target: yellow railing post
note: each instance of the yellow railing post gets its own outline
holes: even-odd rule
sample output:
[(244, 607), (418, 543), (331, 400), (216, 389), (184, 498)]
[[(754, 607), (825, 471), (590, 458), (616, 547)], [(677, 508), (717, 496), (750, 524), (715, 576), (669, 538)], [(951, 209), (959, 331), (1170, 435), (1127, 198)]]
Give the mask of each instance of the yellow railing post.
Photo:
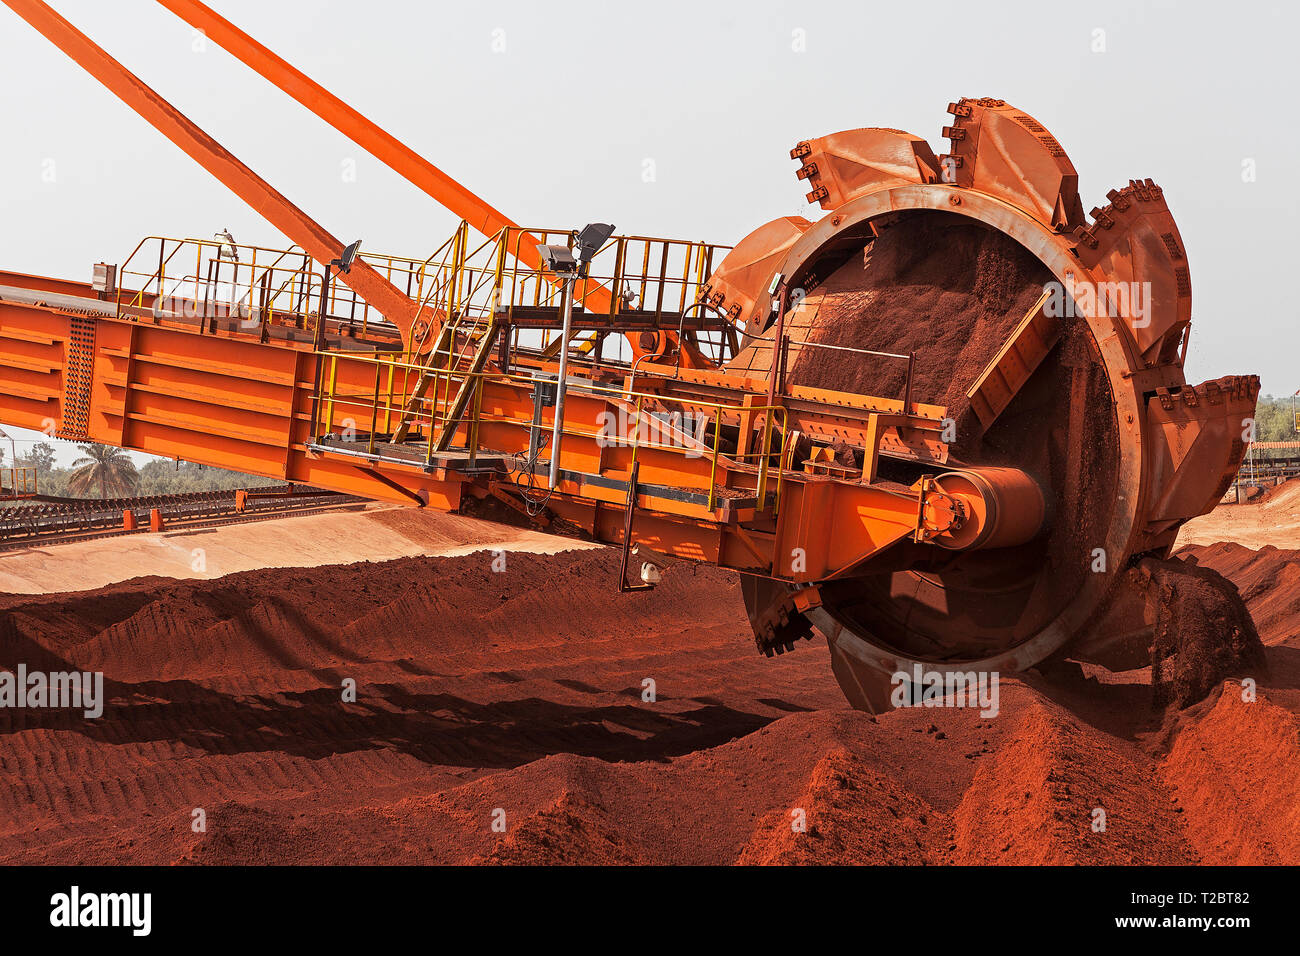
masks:
[(467, 443), (469, 452), (468, 459), (471, 465), (476, 461), (479, 441), (479, 434), (481, 414), (481, 406), (484, 380), (480, 373), (476, 378), (473, 397), (468, 439)]
[(390, 436), (392, 432), (391, 423), (391, 415), (394, 393), (394, 384), (395, 362), (392, 358), (388, 358), (388, 369), (387, 390), (384, 418), (384, 433)]
[(687, 243), (685, 247), (682, 280), (678, 309), (679, 314), (685, 310), (687, 303), (687, 291), (690, 281), (690, 274), (693, 255), (693, 244)]
[(770, 457), (774, 416), (773, 412), (774, 406), (770, 405), (766, 407), (764, 422), (764, 431), (762, 461), (760, 467), (757, 495), (760, 507), (765, 499), (768, 467)]
[(332, 429), (333, 421), (334, 405), (337, 377), (337, 356), (332, 353), (330, 359), (331, 363), (328, 390), (328, 404), (322, 434), (328, 433)]
[(722, 406), (719, 404), (714, 406), (715, 415), (714, 428), (715, 433), (710, 474), (710, 484), (708, 504), (708, 510), (712, 511), (715, 505), (715, 498), (717, 463), (719, 453), (721, 428), (720, 427)]
[(621, 291), (625, 261), (626, 239), (620, 236), (617, 240), (615, 257), (614, 272), (612, 280), (610, 315), (616, 315), (622, 312), (622, 296)]
[[(432, 461), (434, 446), (434, 434), (435, 430), (434, 417), (436, 413), (436, 403), (429, 409), (429, 420), (426, 454), (426, 461)], [(436, 399), (437, 372), (435, 372), (434, 394)], [(425, 399), (426, 403), (429, 400)]]
[(374, 454), (375, 435), (379, 406), (379, 400), (381, 380), (381, 364), (376, 360), (375, 367), (375, 379), (371, 421), (370, 425), (368, 443), (368, 454)]
[(785, 470), (793, 470), (793, 458), (795, 447), (791, 440), (788, 418), (788, 413), (782, 407), (782, 449), (778, 474), (776, 496), (772, 509), (773, 515), (779, 513), (782, 497)]
[(634, 408), (632, 426), (632, 449), (631, 464), (635, 464), (638, 458), (639, 446), (639, 437), (643, 397), (638, 394)]

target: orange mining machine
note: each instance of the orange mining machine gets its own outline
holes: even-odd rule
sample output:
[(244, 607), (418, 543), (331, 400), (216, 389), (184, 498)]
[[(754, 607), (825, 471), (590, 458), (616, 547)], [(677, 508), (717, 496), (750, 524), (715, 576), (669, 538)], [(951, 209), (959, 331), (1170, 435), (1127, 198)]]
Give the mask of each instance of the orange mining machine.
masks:
[(92, 283), (0, 272), (0, 422), (418, 507), (512, 515), (623, 549), (622, 590), (648, 586), (676, 559), (737, 570), (760, 651), (779, 655), (816, 630), (828, 640), (837, 679), (855, 707), (882, 708), (895, 671), (1012, 672), (1069, 658), (1126, 669), (1150, 654), (1153, 612), (1134, 580), (1143, 561), (1167, 558), (1181, 523), (1208, 511), (1223, 495), (1239, 466), (1260, 383), (1248, 375), (1189, 385), (1182, 372), (1190, 328), (1191, 285), (1184, 247), (1162, 191), (1148, 178), (1109, 192), (1107, 205), (1084, 214), (1075, 170), (1059, 142), (1030, 115), (996, 98), (951, 103), (946, 154), (898, 129), (854, 129), (798, 143), (790, 153), (817, 218), (785, 217), (761, 226), (732, 247), (614, 233), (598, 223), (583, 230), (521, 228), (197, 0), (159, 1), (463, 219), (450, 239), (425, 259), (376, 254), (336, 239), (41, 1), (4, 2), (296, 243), (278, 250), (207, 239), (146, 238), (121, 262), (97, 265)]

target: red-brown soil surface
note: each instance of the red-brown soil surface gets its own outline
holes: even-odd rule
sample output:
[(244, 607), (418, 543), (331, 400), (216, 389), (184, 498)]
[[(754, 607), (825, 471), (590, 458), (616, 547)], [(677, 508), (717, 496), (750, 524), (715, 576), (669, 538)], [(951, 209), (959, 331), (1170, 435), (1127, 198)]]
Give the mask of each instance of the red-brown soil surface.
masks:
[(1187, 523), (1179, 533), (1178, 545), (1210, 545), (1222, 542), (1233, 542), (1251, 549), (1261, 549), (1270, 545), (1285, 549), (1300, 547), (1300, 478), (1293, 478), (1271, 489), (1264, 495), (1247, 504), (1222, 504), (1209, 514)]
[(363, 561), (383, 561), (401, 557), (450, 555), (495, 548), (543, 553), (591, 546), (579, 541), (459, 515), (443, 514), (436, 516), (405, 507), (372, 503), (361, 507), (215, 527), (198, 527), (106, 537), (69, 543), (39, 542), (22, 549), (0, 551), (0, 593), (42, 594), (98, 588), (135, 577), (216, 578), (244, 570), (290, 567), (298, 568)]
[[(492, 572), (490, 553), (244, 572), (213, 580), (136, 579), (94, 591), (0, 597), (0, 668), (103, 669), (109, 701), (103, 718), (89, 721), (62, 711), (0, 710), (0, 861), (32, 863), (1089, 863), (1300, 862), (1300, 615), (1294, 593), (1300, 553), (1217, 545), (1184, 552), (1235, 580), (1256, 616), (1272, 669), (1253, 704), (1229, 681), (1199, 705), (1167, 715), (1152, 709), (1148, 670), (1053, 685), (1034, 674), (1004, 679), (997, 717), (959, 710), (901, 710), (876, 718), (846, 710), (832, 679), (825, 645), (807, 642), (773, 661), (755, 654), (734, 577), (716, 570), (675, 567), (654, 592), (620, 595), (613, 590), (618, 554), (607, 550), (508, 555), (505, 573)], [(346, 677), (357, 681), (356, 703), (340, 699)], [(1090, 827), (1096, 807), (1106, 810), (1106, 832)], [(206, 833), (191, 829), (194, 809), (206, 812)], [(655, 681), (656, 700), (641, 698), (646, 678)], [(790, 826), (801, 810), (806, 833)]]

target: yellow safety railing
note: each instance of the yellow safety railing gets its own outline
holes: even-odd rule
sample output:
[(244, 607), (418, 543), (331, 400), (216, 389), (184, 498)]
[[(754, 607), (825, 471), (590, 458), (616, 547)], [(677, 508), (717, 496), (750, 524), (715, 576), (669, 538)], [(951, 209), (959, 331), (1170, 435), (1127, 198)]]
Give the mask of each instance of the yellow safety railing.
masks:
[[(679, 314), (700, 299), (700, 290), (730, 247), (710, 243), (632, 235), (611, 237), (591, 259), (585, 281), (580, 281), (575, 289), (575, 301), (590, 312), (612, 316), (632, 311), (647, 311)], [(503, 278), (502, 304), (507, 308), (558, 304), (558, 293), (551, 276), (521, 264), (517, 252), (528, 236), (546, 245), (563, 245), (570, 241), (570, 230), (508, 228), (500, 235), (510, 260)], [(609, 308), (593, 311), (587, 302), (599, 286), (611, 292)]]
[[(437, 323), (448, 317), (500, 315), (509, 323), (518, 308), (560, 308), (563, 293), (555, 275), (525, 265), (518, 256), (522, 248), (535, 242), (547, 245), (571, 244), (573, 231), (541, 228), (508, 227), (475, 246), (470, 246), (468, 223), (462, 222), (453, 235), (425, 261), (418, 277), (419, 311), (427, 307)], [(575, 284), (575, 304), (591, 314), (613, 317), (634, 311), (678, 315), (702, 300), (702, 288), (730, 247), (709, 243), (638, 236), (612, 236), (591, 259), (586, 277)], [(598, 288), (608, 291), (608, 304), (598, 309), (590, 308)], [(545, 350), (552, 338), (547, 331), (539, 344)]]
[[(505, 270), (505, 249), (499, 234), (470, 249), (470, 227), (463, 220), (455, 233), (422, 264), (416, 285), (418, 296), (416, 314), (425, 317), (424, 332), (418, 340), (413, 340), (406, 356), (410, 359), (424, 351), (435, 331), (447, 341), (448, 368), (453, 366), (459, 355), (454, 345), (462, 335), (472, 341), (482, 334), (499, 309), (499, 297), (495, 294)], [(433, 365), (443, 352), (439, 349), (429, 357)]]
[[(151, 307), (165, 314), (212, 314), (287, 323), (311, 329), (322, 310), (328, 323), (364, 338), (371, 331), (396, 336), (397, 330), (335, 273), (314, 262), (298, 245), (283, 249), (211, 239), (150, 236), (140, 241), (119, 269), (115, 300), (118, 314), (132, 315)], [(562, 294), (555, 276), (522, 264), (517, 255), (526, 243), (571, 244), (572, 230), (509, 227), (488, 238), (476, 241), (471, 226), (463, 220), (449, 238), (424, 260), (362, 251), (359, 257), (415, 303), (417, 316), (424, 316), (426, 333), (408, 353), (408, 358), (427, 351), (427, 337), (449, 320), (456, 326), (450, 333), (476, 335), (494, 315), (509, 322), (517, 308), (559, 308)], [(701, 301), (705, 283), (730, 246), (641, 236), (613, 236), (590, 260), (587, 276), (575, 284), (575, 304), (589, 313), (615, 317), (632, 311), (678, 316)], [(599, 309), (593, 309), (595, 291), (602, 288), (609, 294)], [(552, 332), (542, 334), (540, 348), (551, 346)]]
[[(326, 320), (362, 336), (374, 329), (397, 331), (334, 272), (325, 271), (298, 246), (281, 249), (209, 239), (150, 236), (141, 240), (119, 269), (115, 304), (119, 315), (147, 308), (166, 314), (199, 314), (287, 322), (311, 329), (321, 311), (323, 287)], [(359, 257), (414, 301), (418, 296), (419, 282), (426, 260), (363, 251)]]
[[(312, 434), (322, 438), (333, 426), (338, 409), (356, 408), (359, 414), (351, 417), (357, 432), (367, 420), (366, 454), (375, 454), (376, 437), (392, 434), (394, 422), (405, 419), (425, 435), (420, 439), (429, 461), (434, 457), (436, 441), (445, 428), (465, 429), (468, 443), (462, 448), (472, 456), (497, 451), (480, 445), (477, 437), (485, 423), (509, 424), (528, 431), (534, 427), (531, 419), (485, 412), (481, 401), (485, 383), (498, 383), (533, 388), (544, 382), (525, 374), (434, 368), (395, 355), (319, 352), (317, 358), (325, 364)], [(790, 469), (793, 450), (786, 408), (776, 404), (750, 405), (692, 399), (682, 404), (707, 412), (713, 424), (712, 443), (682, 440), (658, 441), (644, 436), (674, 431), (673, 423), (654, 416), (651, 404), (663, 405), (664, 395), (583, 381), (577, 388), (583, 394), (606, 398), (613, 407), (626, 409), (631, 435), (610, 435), (602, 429), (588, 430), (561, 424), (561, 434), (632, 449), (632, 463), (644, 449), (667, 450), (688, 457), (708, 457), (708, 510), (714, 510), (721, 491), (730, 487), (717, 483), (720, 469), (735, 470), (739, 465), (755, 468), (757, 501), (766, 502), (775, 469), (774, 512), (779, 506), (785, 471)], [(722, 424), (734, 422), (759, 427), (761, 434), (753, 450), (743, 454), (721, 451)], [(340, 362), (373, 365), (374, 385), (364, 393), (340, 393), (338, 384)], [(456, 422), (448, 421), (453, 386), (472, 379), (475, 398)], [(406, 389), (415, 376), (434, 376), (434, 386), (412, 402)], [(538, 428), (549, 435), (552, 427), (544, 423)]]
[[(319, 309), (323, 277), (311, 259), (297, 246), (283, 249), (231, 244), (219, 240), (181, 239), (153, 236), (142, 240), (121, 267), (115, 301), (118, 314), (149, 308), (157, 315), (171, 315), (238, 318), (243, 321), (291, 322), (305, 328)], [(130, 289), (131, 277), (138, 281), (138, 288)]]
[(38, 494), (38, 470), (33, 466), (0, 467), (0, 492), (10, 497), (34, 496)]
[[(375, 329), (395, 333), (397, 329), (347, 284), (337, 271), (331, 271), (326, 313), (336, 322), (345, 323), (357, 334), (363, 337)], [(425, 261), (407, 257), (361, 251), (358, 257), (414, 302), (419, 300), (418, 286), (420, 273)]]

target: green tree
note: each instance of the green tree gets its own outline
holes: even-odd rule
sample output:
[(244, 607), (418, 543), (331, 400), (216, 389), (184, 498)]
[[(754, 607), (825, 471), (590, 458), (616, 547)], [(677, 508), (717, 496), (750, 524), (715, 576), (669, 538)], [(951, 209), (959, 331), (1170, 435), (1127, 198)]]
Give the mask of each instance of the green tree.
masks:
[(48, 476), (52, 470), (54, 465), (56, 452), (53, 446), (46, 442), (37, 442), (25, 456), (21, 456), (19, 462), (20, 466), (36, 468), (38, 475), (43, 478)]
[(126, 497), (133, 494), (139, 478), (135, 464), (121, 448), (99, 444), (80, 446), (85, 455), (73, 463), (73, 470), (68, 479), (68, 491), (76, 497), (87, 497), (90, 489), (97, 484), (102, 498), (108, 498), (110, 489), (116, 497)]
[(256, 487), (282, 483), (282, 479), (278, 480), (234, 472), (212, 467), (207, 467), (191, 462), (178, 462), (167, 459), (155, 458), (145, 462), (139, 469), (140, 480), (137, 493), (143, 495), (174, 494)]
[(1261, 442), (1300, 440), (1300, 435), (1297, 434), (1293, 414), (1293, 406), (1291, 397), (1275, 398), (1265, 394), (1259, 398), (1255, 414), (1256, 432), (1255, 438)]

